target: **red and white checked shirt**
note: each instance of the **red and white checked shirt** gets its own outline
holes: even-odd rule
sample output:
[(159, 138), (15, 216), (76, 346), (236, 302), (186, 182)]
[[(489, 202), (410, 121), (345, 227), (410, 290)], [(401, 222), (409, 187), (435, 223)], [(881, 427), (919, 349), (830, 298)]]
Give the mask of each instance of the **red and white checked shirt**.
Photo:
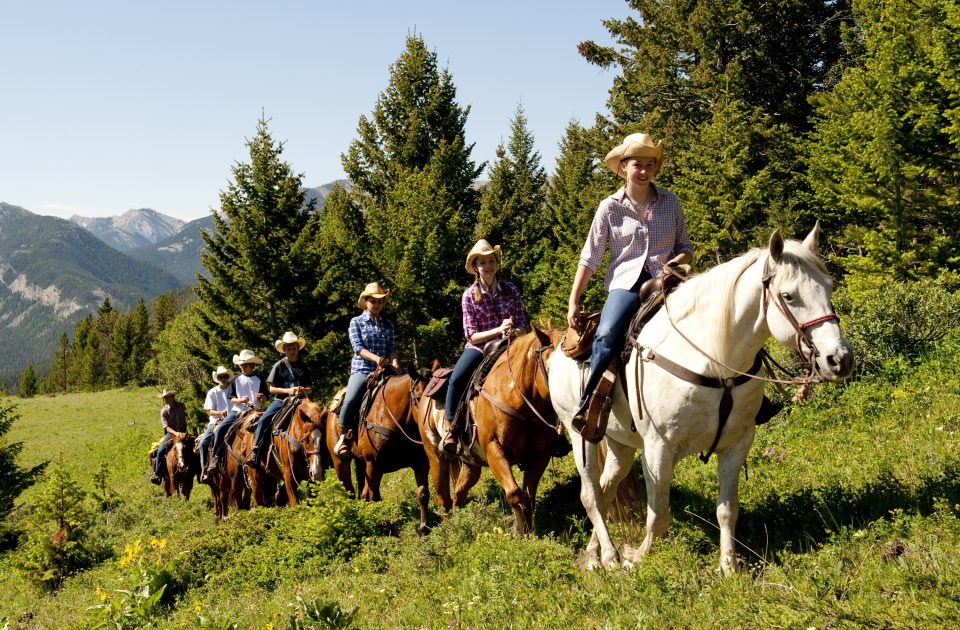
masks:
[[(485, 332), (500, 326), (504, 319), (513, 318), (514, 329), (527, 328), (527, 319), (521, 301), (519, 290), (514, 284), (506, 280), (500, 280), (496, 296), (492, 295), (479, 286), (476, 280), (462, 295), (461, 302), (463, 318), (464, 335), (467, 341), (465, 349), (471, 348), (482, 351), (487, 342), (480, 344), (471, 343), (470, 339), (476, 332)], [(475, 287), (479, 288), (483, 299), (479, 302), (475, 302), (473, 298), (473, 291)]]
[(589, 267), (594, 273), (598, 270), (608, 244), (610, 249), (610, 262), (604, 278), (604, 286), (609, 291), (613, 289), (630, 289), (636, 282), (645, 266), (652, 277), (659, 277), (665, 264), (682, 252), (693, 254), (690, 238), (687, 232), (680, 204), (675, 195), (669, 191), (652, 185), (655, 196), (647, 206), (638, 210), (634, 208), (623, 187), (600, 203), (592, 223), (580, 257), (580, 264)]

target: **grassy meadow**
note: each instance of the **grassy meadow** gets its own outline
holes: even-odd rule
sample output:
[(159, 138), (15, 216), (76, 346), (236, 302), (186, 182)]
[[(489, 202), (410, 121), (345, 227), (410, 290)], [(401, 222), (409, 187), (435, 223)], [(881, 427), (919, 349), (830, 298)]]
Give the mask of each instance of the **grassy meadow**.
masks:
[[(737, 533), (743, 570), (729, 579), (718, 574), (715, 459), (707, 467), (690, 457), (679, 465), (672, 493), (673, 523), (653, 555), (632, 569), (589, 572), (577, 568), (576, 560), (588, 536), (572, 457), (553, 461), (542, 483), (533, 536), (517, 540), (508, 534), (511, 520), (498, 485), (486, 472), (467, 507), (445, 520), (435, 513), (431, 535), (417, 538), (413, 476), (402, 472), (386, 477), (382, 504), (362, 504), (347, 498), (334, 480), (311, 486), (298, 509), (254, 509), (215, 523), (208, 488), (200, 485), (189, 502), (165, 498), (147, 479), (146, 450), (159, 435), (158, 402), (149, 388), (18, 400), (19, 419), (7, 437), (24, 443), (21, 466), (44, 460), (67, 467), (84, 489), (95, 495), (93, 472), (107, 464), (108, 510), (91, 498), (88, 536), (103, 552), (95, 566), (67, 578), (57, 595), (38, 589), (17, 567), (17, 550), (0, 554), (0, 628), (87, 628), (108, 620), (111, 627), (206, 628), (328, 628), (508, 628), (745, 627), (758, 628), (951, 627), (960, 622), (960, 394), (960, 340), (952, 336), (916, 367), (839, 386), (818, 386), (813, 399), (759, 430), (741, 486), (742, 507)], [(30, 523), (43, 481), (23, 494), (12, 518), (14, 525)], [(640, 544), (642, 525), (615, 525), (618, 543)], [(146, 584), (165, 587), (155, 602), (124, 594)]]

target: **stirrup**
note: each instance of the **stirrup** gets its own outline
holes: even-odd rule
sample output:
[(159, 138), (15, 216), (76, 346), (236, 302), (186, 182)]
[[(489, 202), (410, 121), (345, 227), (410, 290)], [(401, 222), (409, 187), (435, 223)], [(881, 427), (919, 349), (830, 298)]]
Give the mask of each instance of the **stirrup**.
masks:
[(334, 447), (334, 452), (338, 457), (343, 458), (352, 455), (351, 449), (351, 445), (353, 441), (353, 434), (352, 430), (347, 430), (341, 434)]

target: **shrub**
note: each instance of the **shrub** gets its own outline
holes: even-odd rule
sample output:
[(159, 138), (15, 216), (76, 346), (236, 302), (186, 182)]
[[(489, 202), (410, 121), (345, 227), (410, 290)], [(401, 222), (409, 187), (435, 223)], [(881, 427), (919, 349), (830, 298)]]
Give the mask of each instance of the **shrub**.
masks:
[(908, 282), (892, 281), (881, 288), (857, 289), (855, 284), (848, 288), (841, 288), (834, 294), (838, 310), (848, 313), (843, 326), (855, 353), (859, 373), (877, 373), (888, 367), (895, 369), (898, 361), (912, 361), (924, 355), (935, 343), (960, 325), (960, 293), (950, 290), (941, 282), (929, 279)]

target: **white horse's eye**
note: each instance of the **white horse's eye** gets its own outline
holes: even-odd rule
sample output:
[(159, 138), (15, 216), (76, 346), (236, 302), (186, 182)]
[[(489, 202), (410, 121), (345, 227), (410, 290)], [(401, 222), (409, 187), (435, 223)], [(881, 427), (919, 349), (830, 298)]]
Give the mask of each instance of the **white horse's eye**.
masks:
[(788, 303), (793, 301), (793, 297), (791, 293), (787, 292), (781, 292), (781, 296), (785, 302), (789, 302)]

